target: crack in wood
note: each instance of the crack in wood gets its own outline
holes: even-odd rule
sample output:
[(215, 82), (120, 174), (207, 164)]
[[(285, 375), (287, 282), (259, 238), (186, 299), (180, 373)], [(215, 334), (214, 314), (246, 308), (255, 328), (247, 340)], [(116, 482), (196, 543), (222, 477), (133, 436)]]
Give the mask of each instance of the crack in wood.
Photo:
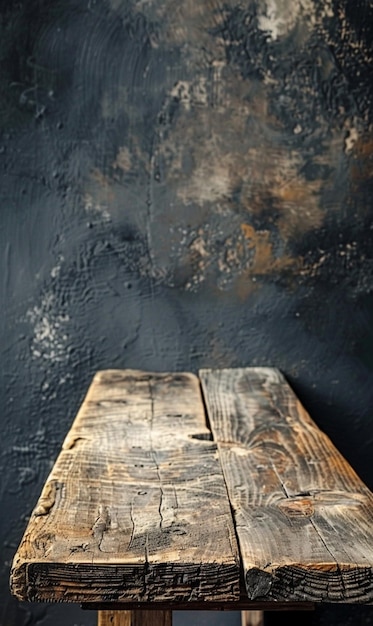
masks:
[(271, 460), (271, 466), (274, 472), (278, 479), (282, 490), (286, 498), (290, 498), (290, 496), (282, 479), (272, 459)]
[(135, 531), (135, 527), (134, 514), (133, 516), (134, 510), (134, 502), (132, 499), (130, 506), (130, 518), (132, 525), (131, 535), (130, 538), (128, 546), (128, 548), (129, 550), (132, 546), (134, 538)]
[(104, 537), (105, 533), (109, 530), (111, 524), (111, 520), (109, 507), (103, 505), (99, 506), (98, 516), (92, 528), (92, 533), (94, 537), (98, 543), (98, 549), (102, 552), (102, 544)]
[(189, 438), (199, 441), (204, 441), (202, 442), (211, 441), (212, 443), (213, 439), (211, 432), (204, 432), (200, 433), (197, 433), (188, 435)]
[(143, 597), (148, 600), (151, 598), (149, 598), (148, 585), (148, 580), (150, 572), (149, 553), (149, 542), (148, 533), (146, 533), (144, 548), (144, 557), (145, 561), (143, 571)]
[(160, 496), (160, 500), (158, 508), (158, 511), (160, 519), (159, 526), (161, 530), (163, 527), (163, 519), (162, 510), (164, 494), (161, 475), (158, 461), (156, 451), (154, 450), (153, 439), (154, 408), (154, 398), (153, 394), (152, 383), (150, 379), (148, 384), (149, 388), (149, 391), (151, 406), (150, 436), (150, 441), (151, 453), (152, 459), (155, 465), (159, 483)]

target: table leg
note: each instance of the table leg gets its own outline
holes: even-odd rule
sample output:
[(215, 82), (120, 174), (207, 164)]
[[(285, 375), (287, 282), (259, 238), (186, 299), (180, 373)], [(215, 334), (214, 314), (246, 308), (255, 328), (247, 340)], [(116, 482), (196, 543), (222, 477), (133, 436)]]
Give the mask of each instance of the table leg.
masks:
[(241, 611), (241, 622), (242, 626), (263, 626), (264, 621), (263, 612), (258, 610), (253, 611), (249, 610)]
[(98, 611), (98, 626), (131, 626), (131, 611), (122, 611), (107, 610), (103, 611)]
[(146, 610), (122, 611), (109, 610), (107, 611), (98, 611), (98, 626), (172, 626), (172, 611)]

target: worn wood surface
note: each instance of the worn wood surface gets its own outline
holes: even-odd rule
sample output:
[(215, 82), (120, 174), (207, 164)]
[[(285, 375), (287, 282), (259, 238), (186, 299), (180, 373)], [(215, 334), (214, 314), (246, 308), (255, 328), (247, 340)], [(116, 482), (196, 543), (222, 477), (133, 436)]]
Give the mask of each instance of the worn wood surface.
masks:
[(131, 611), (119, 611), (109, 610), (107, 611), (98, 611), (98, 617), (97, 626), (131, 626)]
[(331, 442), (315, 425), (279, 372), (268, 367), (217, 371), (203, 370), (200, 374), (210, 423), (219, 450), (237, 530), (248, 595), (251, 599), (371, 603), (373, 599), (373, 496)]
[[(200, 375), (204, 397), (203, 401), (198, 378), (190, 374), (152, 374), (130, 370), (101, 372), (96, 376), (36, 506), (13, 564), (11, 579), (12, 592), (21, 600), (79, 601), (103, 609), (181, 608), (242, 609), (303, 606), (308, 602), (373, 602), (373, 497), (335, 447), (310, 418), (280, 373), (268, 367), (230, 370), (203, 370)], [(239, 560), (235, 531), (238, 537), (246, 590), (244, 599), (239, 585)], [(205, 401), (212, 434), (206, 424)]]
[(172, 626), (172, 611), (161, 611), (157, 610), (151, 611), (144, 611), (140, 610), (134, 611), (121, 611), (109, 610), (107, 611), (99, 611), (98, 616), (98, 626)]
[(250, 610), (248, 611), (242, 611), (241, 616), (241, 626), (264, 626), (264, 616), (262, 611)]
[(198, 378), (190, 374), (154, 374), (125, 370), (101, 372), (97, 374), (37, 504), (14, 562), (11, 579), (12, 592), (20, 599), (82, 602), (116, 601), (175, 602), (233, 600), (239, 597), (239, 560), (229, 503), (216, 447), (207, 428)]

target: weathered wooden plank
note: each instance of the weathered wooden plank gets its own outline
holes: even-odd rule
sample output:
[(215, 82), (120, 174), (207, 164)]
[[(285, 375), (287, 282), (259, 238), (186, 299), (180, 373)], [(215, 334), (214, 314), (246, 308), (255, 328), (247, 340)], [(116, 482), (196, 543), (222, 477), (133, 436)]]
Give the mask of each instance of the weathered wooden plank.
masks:
[(271, 368), (248, 368), (244, 369), (213, 371), (205, 369), (200, 373), (205, 399), (214, 437), (217, 442), (236, 524), (248, 595), (252, 599), (371, 603), (373, 599), (373, 496), (328, 438), (311, 419), (279, 371)]
[(217, 450), (207, 427), (198, 378), (190, 374), (152, 374), (129, 370), (101, 372), (96, 376), (36, 506), (13, 564), (11, 583), (13, 593), (21, 599), (82, 602), (116, 601), (175, 602), (233, 600), (239, 597), (239, 564), (233, 524)]

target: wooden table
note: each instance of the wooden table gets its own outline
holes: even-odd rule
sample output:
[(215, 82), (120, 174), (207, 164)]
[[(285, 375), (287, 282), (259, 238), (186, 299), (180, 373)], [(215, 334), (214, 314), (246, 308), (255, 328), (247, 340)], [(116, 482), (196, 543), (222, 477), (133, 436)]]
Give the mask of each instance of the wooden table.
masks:
[(279, 371), (269, 368), (202, 370), (198, 377), (188, 373), (151, 373), (129, 370), (102, 371), (96, 375), (33, 512), (12, 566), (11, 589), (20, 600), (82, 603), (86, 608), (99, 608), (99, 624), (134, 624), (141, 614), (142, 623), (170, 624), (172, 610), (185, 608), (208, 609), (306, 608), (315, 602), (348, 603), (373, 603), (373, 496), (324, 433), (317, 428)]

